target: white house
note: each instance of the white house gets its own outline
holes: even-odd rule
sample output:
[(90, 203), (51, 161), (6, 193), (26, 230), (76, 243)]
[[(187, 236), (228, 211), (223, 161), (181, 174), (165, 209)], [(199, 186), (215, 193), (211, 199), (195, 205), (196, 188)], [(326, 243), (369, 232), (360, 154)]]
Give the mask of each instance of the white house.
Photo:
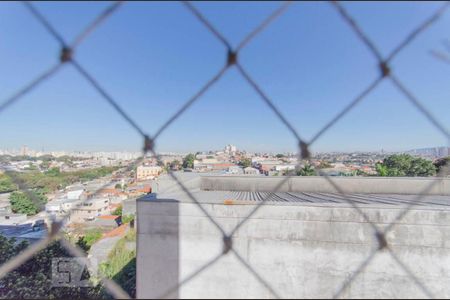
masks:
[(230, 166), (228, 169), (228, 173), (231, 174), (242, 174), (244, 173), (242, 167), (238, 166)]
[(260, 171), (258, 169), (251, 167), (248, 167), (244, 168), (244, 174), (249, 175), (260, 175)]
[(92, 221), (98, 216), (110, 214), (110, 207), (111, 201), (107, 198), (93, 198), (87, 200), (81, 205), (74, 207), (70, 216), (70, 222), (81, 223), (87, 221)]
[(296, 169), (296, 165), (294, 164), (279, 164), (281, 165), (276, 165), (275, 167), (275, 171), (281, 171), (294, 170)]
[(84, 189), (78, 189), (76, 190), (68, 191), (67, 194), (67, 199), (75, 200), (76, 199), (82, 199), (85, 191)]
[(49, 202), (45, 205), (45, 209), (47, 213), (57, 215), (65, 213), (80, 205), (80, 203), (83, 201), (79, 199), (68, 199), (64, 198), (62, 199), (57, 199)]

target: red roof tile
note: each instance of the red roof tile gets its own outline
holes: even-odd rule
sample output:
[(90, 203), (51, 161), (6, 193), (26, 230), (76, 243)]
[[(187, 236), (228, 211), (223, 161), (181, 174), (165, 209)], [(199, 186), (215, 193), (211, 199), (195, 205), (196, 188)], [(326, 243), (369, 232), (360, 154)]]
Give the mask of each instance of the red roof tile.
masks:
[(120, 236), (124, 234), (125, 233), (127, 228), (129, 224), (127, 222), (126, 224), (122, 224), (122, 225), (118, 227), (113, 230), (103, 234), (103, 238), (110, 237)]
[(121, 216), (113, 215), (105, 215), (101, 216), (98, 216), (99, 219), (112, 220), (114, 220), (120, 217)]

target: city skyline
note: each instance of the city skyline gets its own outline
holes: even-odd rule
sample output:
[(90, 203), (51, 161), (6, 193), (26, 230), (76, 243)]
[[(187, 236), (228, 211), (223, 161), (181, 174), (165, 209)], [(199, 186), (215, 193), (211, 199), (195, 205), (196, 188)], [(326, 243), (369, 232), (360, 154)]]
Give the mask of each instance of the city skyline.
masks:
[[(77, 57), (150, 136), (222, 66), (227, 50), (179, 3), (126, 3), (112, 18), (100, 26), (76, 52)], [(377, 76), (379, 71), (371, 54), (329, 4), (295, 3), (240, 53), (240, 60), (280, 110), (307, 141), (352, 100)], [(144, 142), (72, 68), (66, 66), (57, 74), (0, 115), (0, 138), (2, 148), (19, 148), (25, 144), (34, 149), (77, 149), (81, 151), (140, 151)], [(219, 149), (227, 140), (249, 151), (297, 152), (295, 139), (238, 73), (235, 69), (230, 69), (220, 81), (163, 133), (156, 143), (157, 151), (191, 152), (200, 149)], [(389, 82), (383, 82), (378, 88), (311, 146), (312, 152), (349, 151), (402, 151), (449, 143)], [(8, 3), (0, 8), (1, 34), (6, 41), (0, 45), (4, 66), (0, 71), (0, 101), (54, 63), (57, 57), (58, 45), (20, 3)], [(447, 65), (433, 58), (428, 52), (448, 36), (450, 17), (446, 14), (424, 34), (417, 37), (392, 64), (393, 69), (446, 128), (450, 127), (448, 78), (450, 71)], [(384, 54), (388, 53), (416, 27), (434, 12), (441, 3), (343, 3)], [(256, 5), (249, 3), (195, 3), (199, 10), (235, 45), (281, 4), (267, 2)], [(40, 3), (35, 5), (69, 41), (108, 3)]]
[[(118, 154), (131, 155), (129, 154), (137, 155), (142, 153), (142, 151), (122, 150), (115, 151), (109, 150), (91, 150), (91, 151), (63, 149), (34, 149), (24, 145), (19, 148), (0, 148), (0, 155), (9, 154), (31, 156), (37, 156), (40, 154), (47, 154), (70, 155), (81, 154), (79, 155), (95, 154), (100, 157), (103, 154)], [(343, 153), (413, 153), (417, 154), (433, 152), (439, 153), (442, 152), (442, 157), (450, 155), (450, 147), (442, 146), (436, 146), (434, 147), (428, 147), (411, 149), (407, 149), (396, 151), (392, 151), (384, 149), (368, 151), (364, 150), (344, 151), (322, 151), (312, 152), (312, 154)], [(192, 151), (183, 152), (167, 151), (160, 151), (159, 154), (164, 155), (176, 155), (192, 153), (201, 153), (218, 152), (222, 151), (227, 152), (227, 148), (230, 146), (234, 147), (239, 152), (267, 154), (274, 154), (281, 153), (285, 154), (289, 153), (294, 155), (298, 155), (298, 152), (292, 151), (249, 151), (232, 144), (226, 144), (224, 147), (215, 149), (199, 149)]]

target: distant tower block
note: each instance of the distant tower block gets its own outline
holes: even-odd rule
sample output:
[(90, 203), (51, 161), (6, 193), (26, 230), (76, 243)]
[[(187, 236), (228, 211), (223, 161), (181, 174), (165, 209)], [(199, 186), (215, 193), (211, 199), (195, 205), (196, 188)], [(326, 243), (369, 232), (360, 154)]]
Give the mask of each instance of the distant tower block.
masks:
[(225, 146), (224, 152), (230, 154), (236, 153), (237, 151), (237, 147), (233, 145), (229, 144), (230, 145)]
[(20, 152), (22, 156), (24, 156), (28, 155), (28, 147), (25, 145), (21, 147), (21, 151)]

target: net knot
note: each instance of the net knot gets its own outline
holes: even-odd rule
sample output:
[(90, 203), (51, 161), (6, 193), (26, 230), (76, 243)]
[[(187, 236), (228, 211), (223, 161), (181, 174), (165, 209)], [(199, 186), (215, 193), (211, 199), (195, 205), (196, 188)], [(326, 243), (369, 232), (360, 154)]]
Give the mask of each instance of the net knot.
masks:
[(237, 52), (235, 52), (231, 50), (228, 51), (227, 60), (227, 66), (230, 66), (236, 64), (237, 60)]
[(391, 72), (389, 65), (388, 66), (387, 62), (381, 62), (379, 66), (381, 71), (382, 76), (385, 77), (389, 76)]
[(233, 243), (232, 238), (229, 236), (224, 236), (223, 239), (223, 252), (221, 253), (225, 254), (230, 253), (228, 252), (232, 249)]
[(145, 154), (146, 153), (149, 151), (152, 151), (154, 147), (154, 143), (153, 139), (152, 139), (147, 135), (145, 135), (144, 142), (143, 150)]
[(384, 234), (380, 232), (377, 232), (375, 235), (377, 239), (378, 243), (378, 250), (382, 250), (388, 247), (388, 243), (387, 242)]
[(60, 57), (60, 61), (63, 63), (67, 62), (71, 60), (72, 60), (73, 53), (72, 49), (71, 49), (67, 47), (63, 47), (61, 50)]
[(310, 151), (309, 150), (309, 145), (306, 143), (302, 141), (301, 140), (299, 144), (300, 152), (300, 157), (303, 159), (310, 159), (311, 155)]

